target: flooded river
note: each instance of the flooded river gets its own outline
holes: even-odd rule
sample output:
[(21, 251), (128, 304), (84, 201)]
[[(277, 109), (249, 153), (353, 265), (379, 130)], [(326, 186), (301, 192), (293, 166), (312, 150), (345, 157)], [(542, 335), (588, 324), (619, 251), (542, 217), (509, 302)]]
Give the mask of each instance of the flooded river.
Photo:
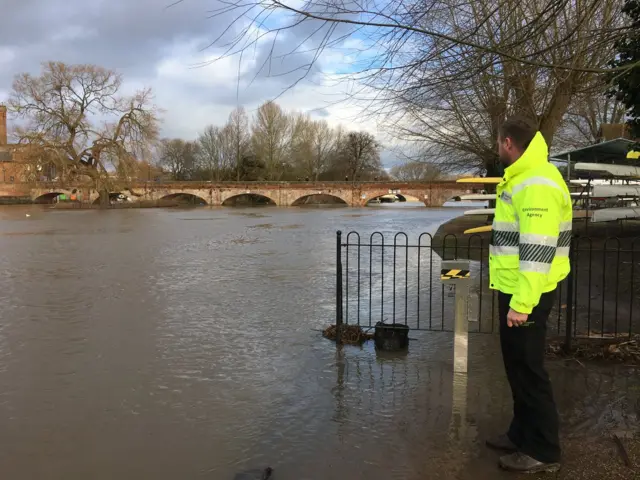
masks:
[[(452, 405), (451, 338), (447, 333), (414, 333), (408, 356), (379, 356), (371, 346), (340, 349), (320, 336), (319, 330), (333, 321), (335, 282), (335, 230), (434, 233), (440, 224), (461, 213), (460, 209), (428, 209), (395, 206), (363, 209), (156, 209), (61, 211), (6, 206), (0, 210), (0, 479), (233, 479), (237, 473), (272, 466), (277, 480), (463, 478), (477, 460), (461, 452), (477, 449), (483, 437), (504, 426), (511, 409), (495, 336), (479, 334), (471, 339), (467, 414), (459, 416)], [(577, 367), (554, 369), (558, 397), (570, 424), (588, 430), (580, 415), (598, 401), (576, 392), (593, 391), (593, 380), (609, 392), (614, 382), (629, 382), (625, 376), (587, 376)]]

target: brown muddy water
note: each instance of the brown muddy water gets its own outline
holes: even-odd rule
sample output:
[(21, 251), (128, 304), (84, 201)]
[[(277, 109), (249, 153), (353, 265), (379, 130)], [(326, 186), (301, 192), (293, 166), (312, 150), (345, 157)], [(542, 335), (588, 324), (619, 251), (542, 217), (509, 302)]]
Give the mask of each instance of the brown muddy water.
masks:
[[(414, 333), (408, 355), (377, 355), (372, 346), (337, 348), (317, 332), (333, 320), (335, 231), (356, 229), (363, 233), (433, 232), (461, 211), (394, 206), (363, 209), (238, 209), (59, 211), (30, 207), (0, 208), (0, 479), (232, 479), (239, 472), (272, 466), (277, 480), (461, 478), (478, 469), (482, 438), (505, 427), (511, 407), (495, 335), (479, 334), (471, 336), (469, 384), (451, 382), (451, 333)], [(573, 435), (598, 435), (606, 429), (628, 430), (637, 425), (638, 378), (628, 369), (586, 367), (575, 363), (551, 365), (566, 433)], [(492, 473), (494, 460), (482, 464)]]

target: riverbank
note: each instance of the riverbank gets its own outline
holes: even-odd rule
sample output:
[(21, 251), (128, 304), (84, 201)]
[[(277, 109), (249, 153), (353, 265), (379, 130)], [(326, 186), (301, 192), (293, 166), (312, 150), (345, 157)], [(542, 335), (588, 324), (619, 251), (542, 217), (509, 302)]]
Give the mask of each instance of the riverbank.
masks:
[(34, 203), (30, 197), (26, 196), (0, 196), (0, 205), (4, 206), (15, 205), (28, 205)]
[(484, 445), (478, 444), (476, 456), (462, 472), (450, 476), (424, 477), (445, 480), (522, 480), (534, 478), (549, 478), (555, 480), (636, 480), (640, 477), (640, 440), (636, 438), (622, 438), (617, 440), (612, 436), (598, 436), (583, 438), (574, 438), (563, 436), (561, 443), (563, 450), (563, 457), (562, 468), (558, 473), (551, 475), (519, 475), (498, 470), (496, 465), (499, 454), (488, 450)]
[[(551, 477), (557, 480), (600, 480), (604, 479), (631, 480), (640, 478), (640, 390), (638, 384), (640, 369), (589, 361), (579, 362), (572, 360), (548, 360), (547, 365), (551, 376), (561, 421), (561, 442), (563, 450), (563, 461), (562, 470)], [(463, 480), (524, 479), (533, 477), (496, 471), (495, 464), (499, 455), (487, 449), (483, 443), (485, 437), (500, 430), (499, 421), (485, 425), (480, 419), (479, 430), (487, 433), (479, 437), (469, 454), (473, 459), (456, 479)]]

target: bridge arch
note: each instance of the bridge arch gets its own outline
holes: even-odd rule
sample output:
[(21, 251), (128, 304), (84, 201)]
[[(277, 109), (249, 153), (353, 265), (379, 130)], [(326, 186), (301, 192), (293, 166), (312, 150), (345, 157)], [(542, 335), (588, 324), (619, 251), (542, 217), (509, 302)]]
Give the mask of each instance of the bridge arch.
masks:
[(278, 204), (273, 199), (263, 193), (251, 192), (244, 192), (227, 196), (221, 203), (222, 206), (230, 207), (239, 206), (275, 206)]
[(382, 190), (380, 191), (366, 192), (366, 197), (362, 201), (362, 206), (366, 206), (370, 204), (378, 203), (376, 201), (384, 197), (395, 196), (398, 202), (416, 202), (421, 203), (424, 205), (426, 204), (425, 199), (424, 192), (409, 192), (391, 193), (387, 190)]
[(177, 192), (162, 196), (159, 200), (160, 203), (167, 203), (185, 205), (192, 205), (201, 206), (208, 205), (207, 201), (201, 197), (192, 193), (184, 192)]
[(309, 193), (298, 198), (290, 204), (293, 206), (318, 205), (331, 205), (348, 206), (349, 202), (340, 196), (335, 194), (323, 193)]
[[(132, 201), (131, 197), (125, 193), (123, 192), (110, 192), (109, 195), (109, 199), (110, 203), (115, 203), (128, 202)], [(100, 199), (98, 196), (93, 202), (94, 205), (98, 205), (100, 203)]]
[(43, 193), (35, 197), (33, 201), (36, 204), (50, 204), (55, 203), (57, 198), (61, 195), (70, 195), (69, 191), (62, 190), (58, 191), (50, 192)]
[(422, 202), (422, 200), (416, 196), (406, 193), (399, 193), (395, 195), (397, 196), (399, 201), (402, 202)]

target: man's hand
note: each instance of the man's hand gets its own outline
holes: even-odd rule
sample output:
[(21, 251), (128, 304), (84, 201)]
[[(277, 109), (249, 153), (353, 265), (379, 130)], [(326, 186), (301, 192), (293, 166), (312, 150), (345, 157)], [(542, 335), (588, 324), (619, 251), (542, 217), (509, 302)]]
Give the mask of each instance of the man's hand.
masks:
[(507, 325), (510, 327), (518, 327), (522, 325), (526, 322), (528, 318), (528, 314), (520, 313), (510, 308), (507, 317)]

